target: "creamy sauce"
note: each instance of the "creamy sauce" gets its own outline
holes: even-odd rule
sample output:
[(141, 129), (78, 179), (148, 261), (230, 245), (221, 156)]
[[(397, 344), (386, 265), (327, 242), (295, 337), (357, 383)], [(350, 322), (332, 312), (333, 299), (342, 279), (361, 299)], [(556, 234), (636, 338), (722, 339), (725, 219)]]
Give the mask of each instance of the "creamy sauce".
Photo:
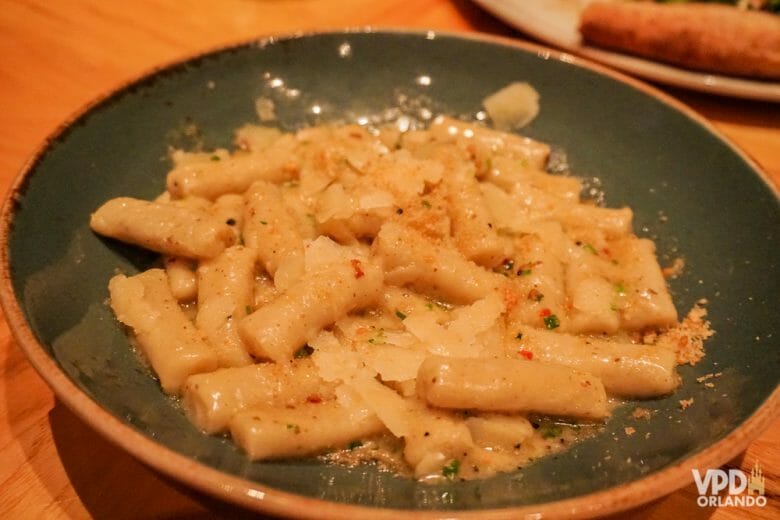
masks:
[[(603, 424), (577, 424), (562, 422), (547, 418), (531, 418), (533, 434), (512, 446), (500, 447), (480, 447), (464, 452), (454, 465), (451, 460), (443, 471), (438, 471), (419, 477), (423, 482), (434, 483), (456, 480), (466, 480), (486, 478), (496, 474), (520, 470), (540, 459), (569, 449), (573, 444), (594, 436), (603, 429)], [(356, 440), (344, 449), (334, 451), (321, 456), (320, 460), (352, 467), (369, 464), (402, 477), (414, 477), (414, 473), (403, 458), (403, 442), (391, 435), (385, 434), (363, 441)], [(612, 405), (617, 406), (623, 403), (613, 399)], [(456, 471), (446, 471), (455, 467)]]

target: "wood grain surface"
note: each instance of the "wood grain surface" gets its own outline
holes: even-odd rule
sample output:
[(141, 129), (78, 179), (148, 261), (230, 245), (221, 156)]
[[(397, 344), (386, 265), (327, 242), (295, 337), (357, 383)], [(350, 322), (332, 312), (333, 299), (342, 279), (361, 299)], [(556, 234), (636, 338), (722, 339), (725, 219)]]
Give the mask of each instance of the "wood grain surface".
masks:
[[(34, 150), (58, 125), (92, 99), (156, 67), (205, 50), (261, 36), (307, 30), (364, 26), (429, 28), (443, 30), (478, 31), (525, 39), (465, 0), (203, 0), (0, 0), (0, 187), (5, 191)], [(105, 440), (58, 402), (18, 349), (4, 319), (0, 318), (0, 518), (114, 518), (239, 518), (252, 516), (240, 509), (197, 494), (153, 472)], [(780, 186), (780, 105), (717, 97), (666, 88), (662, 89), (704, 116), (761, 166), (774, 184)], [(615, 517), (632, 519), (711, 518), (715, 519), (780, 518), (780, 419), (728, 466), (748, 470), (758, 459), (765, 471), (769, 504), (763, 508), (698, 508), (696, 489), (693, 484), (651, 504)]]

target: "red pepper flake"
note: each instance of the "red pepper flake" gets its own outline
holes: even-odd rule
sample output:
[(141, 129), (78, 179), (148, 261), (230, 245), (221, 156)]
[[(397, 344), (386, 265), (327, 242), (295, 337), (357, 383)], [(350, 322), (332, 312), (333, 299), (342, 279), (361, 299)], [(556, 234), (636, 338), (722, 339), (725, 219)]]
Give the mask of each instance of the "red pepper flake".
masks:
[(360, 278), (364, 276), (364, 271), (362, 270), (360, 261), (357, 259), (353, 259), (350, 261), (355, 273), (355, 278)]
[(607, 256), (611, 256), (611, 253), (609, 249), (605, 247), (603, 249), (602, 247), (602, 252)]
[(533, 359), (533, 352), (524, 349), (520, 349), (518, 353), (524, 358), (530, 361), (531, 360)]
[(549, 308), (545, 308), (539, 311), (539, 316), (543, 318), (548, 317), (552, 314), (552, 312)]
[(318, 395), (316, 394), (312, 394), (307, 397), (307, 402), (317, 404), (322, 402), (322, 398)]

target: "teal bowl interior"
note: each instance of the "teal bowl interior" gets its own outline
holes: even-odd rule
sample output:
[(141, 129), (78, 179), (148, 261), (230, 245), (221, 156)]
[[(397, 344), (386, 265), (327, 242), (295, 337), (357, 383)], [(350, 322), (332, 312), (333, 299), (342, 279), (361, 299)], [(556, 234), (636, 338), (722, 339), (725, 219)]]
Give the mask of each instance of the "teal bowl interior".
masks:
[[(780, 213), (777, 196), (745, 159), (699, 122), (635, 86), (541, 52), (531, 52), (500, 43), (423, 33), (333, 33), (274, 40), (220, 51), (159, 71), (96, 104), (57, 136), (31, 166), (18, 191), (7, 247), (11, 280), (17, 301), (41, 346), (80, 389), (111, 414), (160, 445), (228, 474), (284, 491), (330, 501), (391, 508), (472, 510), (544, 503), (588, 494), (639, 479), (685, 459), (721, 440), (757, 411), (777, 386), (780, 369), (778, 302)], [(695, 367), (680, 367), (685, 382), (674, 396), (640, 403), (655, 412), (647, 422), (628, 418), (637, 404), (619, 406), (600, 434), (521, 470), (485, 480), (432, 486), (393, 476), (370, 467), (344, 468), (311, 460), (252, 463), (225, 438), (203, 436), (186, 419), (175, 402), (164, 395), (135, 354), (106, 304), (108, 280), (117, 268), (131, 272), (151, 265), (153, 255), (97, 237), (88, 228), (89, 214), (108, 198), (126, 195), (150, 199), (163, 190), (170, 146), (229, 146), (233, 128), (257, 120), (253, 104), (260, 95), (275, 99), (279, 126), (289, 130), (320, 121), (375, 115), (400, 104), (410, 114), (423, 109), (454, 115), (475, 115), (485, 96), (513, 81), (529, 81), (541, 94), (541, 113), (523, 132), (564, 150), (575, 175), (600, 179), (609, 206), (629, 205), (635, 210), (635, 232), (656, 239), (663, 265), (680, 255), (687, 263), (683, 274), (670, 282), (678, 309), (683, 315), (699, 298), (708, 298), (709, 317), (717, 334), (706, 343), (707, 357)], [(696, 382), (698, 376), (722, 371), (713, 389)], [(691, 398), (695, 404), (682, 412), (678, 400)], [(632, 437), (623, 433), (626, 424), (637, 429)], [(318, 116), (310, 110), (315, 103), (322, 108)]]

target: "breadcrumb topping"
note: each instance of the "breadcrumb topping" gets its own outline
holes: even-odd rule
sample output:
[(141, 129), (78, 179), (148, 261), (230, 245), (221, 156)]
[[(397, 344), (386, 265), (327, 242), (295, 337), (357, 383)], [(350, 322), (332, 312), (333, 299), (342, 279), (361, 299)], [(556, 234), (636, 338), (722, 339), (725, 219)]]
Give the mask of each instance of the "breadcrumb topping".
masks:
[(635, 419), (644, 419), (646, 420), (650, 418), (651, 414), (650, 410), (646, 408), (641, 407), (637, 407), (632, 411), (631, 417)]
[(689, 398), (691, 399), (681, 400), (679, 401), (679, 405), (681, 410), (685, 410), (689, 407), (694, 403), (694, 398)]
[(662, 269), (663, 276), (667, 279), (672, 279), (676, 278), (681, 275), (685, 266), (685, 262), (684, 259), (677, 257), (673, 262), (671, 266), (666, 267)]
[(694, 306), (680, 324), (659, 334), (651, 333), (645, 335), (644, 342), (666, 347), (675, 351), (677, 356), (677, 363), (681, 365), (686, 363), (692, 366), (698, 363), (705, 356), (704, 341), (715, 333), (710, 326), (710, 322), (706, 320), (707, 312), (705, 307), (707, 300), (701, 299)]

